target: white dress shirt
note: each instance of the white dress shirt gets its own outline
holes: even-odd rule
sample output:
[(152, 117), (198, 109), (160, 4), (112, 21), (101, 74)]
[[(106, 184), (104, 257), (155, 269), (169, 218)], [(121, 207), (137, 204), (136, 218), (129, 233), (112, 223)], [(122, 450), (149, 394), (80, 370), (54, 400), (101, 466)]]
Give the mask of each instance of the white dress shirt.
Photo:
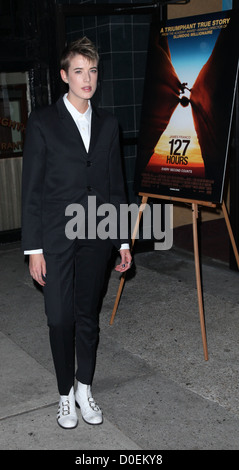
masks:
[[(89, 148), (91, 132), (91, 125), (92, 109), (91, 104), (89, 99), (88, 102), (88, 107), (85, 113), (80, 113), (70, 102), (67, 97), (67, 92), (63, 97), (64, 104), (74, 120), (77, 126), (82, 138), (84, 144), (88, 153)], [(23, 253), (27, 255), (30, 254), (38, 254), (43, 253), (43, 249), (37, 249), (35, 250), (27, 250)], [(122, 244), (120, 249), (129, 249), (129, 244)]]
[(88, 107), (85, 113), (80, 113), (70, 102), (67, 98), (67, 94), (63, 95), (63, 100), (65, 105), (75, 122), (81, 135), (83, 141), (86, 149), (88, 153), (90, 140), (91, 130), (91, 125), (92, 109), (91, 104), (89, 99), (88, 102)]

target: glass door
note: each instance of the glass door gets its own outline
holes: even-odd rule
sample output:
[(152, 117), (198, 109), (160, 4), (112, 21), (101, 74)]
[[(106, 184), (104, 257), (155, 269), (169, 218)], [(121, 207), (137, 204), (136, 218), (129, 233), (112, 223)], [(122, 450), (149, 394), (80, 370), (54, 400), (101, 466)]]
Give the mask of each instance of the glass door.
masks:
[(28, 89), (28, 72), (1, 72), (0, 75), (0, 232), (7, 232), (18, 229), (20, 230), (21, 224), (21, 184), (22, 162), (23, 149), (26, 125), (30, 104)]

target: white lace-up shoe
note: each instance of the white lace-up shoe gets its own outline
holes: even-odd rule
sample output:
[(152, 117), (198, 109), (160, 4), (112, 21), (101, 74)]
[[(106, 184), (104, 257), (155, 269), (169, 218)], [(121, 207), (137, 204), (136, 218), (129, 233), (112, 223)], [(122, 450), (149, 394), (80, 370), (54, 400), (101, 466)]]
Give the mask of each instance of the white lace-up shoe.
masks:
[(69, 395), (60, 396), (59, 407), (58, 405), (57, 421), (59, 425), (63, 428), (67, 429), (71, 429), (76, 427), (78, 423), (78, 420), (75, 407), (75, 399), (73, 386), (70, 391)]
[(92, 396), (91, 390), (91, 386), (83, 384), (79, 382), (76, 390), (75, 397), (76, 403), (80, 408), (83, 420), (88, 424), (97, 425), (103, 423), (103, 417), (102, 412)]

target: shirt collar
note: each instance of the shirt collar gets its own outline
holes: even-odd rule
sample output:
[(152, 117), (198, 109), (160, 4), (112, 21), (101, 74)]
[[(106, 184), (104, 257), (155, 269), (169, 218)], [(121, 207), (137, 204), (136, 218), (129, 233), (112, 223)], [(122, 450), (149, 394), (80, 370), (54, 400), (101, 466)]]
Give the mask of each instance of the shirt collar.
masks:
[(90, 124), (92, 112), (92, 109), (90, 100), (88, 100), (88, 107), (85, 113), (83, 113), (83, 114), (78, 111), (67, 98), (67, 93), (63, 96), (63, 100), (66, 107), (75, 121), (80, 120), (78, 119), (84, 120), (86, 119), (89, 124)]

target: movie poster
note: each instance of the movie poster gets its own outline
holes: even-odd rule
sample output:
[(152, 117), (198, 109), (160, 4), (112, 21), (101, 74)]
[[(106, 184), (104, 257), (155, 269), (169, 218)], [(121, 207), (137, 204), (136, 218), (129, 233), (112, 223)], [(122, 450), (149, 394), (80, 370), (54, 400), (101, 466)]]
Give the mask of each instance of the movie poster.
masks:
[(152, 24), (150, 36), (143, 105), (136, 163), (135, 190), (139, 192), (220, 203), (222, 200), (232, 117), (238, 70), (239, 44), (238, 9), (209, 14), (172, 20), (159, 24)]

